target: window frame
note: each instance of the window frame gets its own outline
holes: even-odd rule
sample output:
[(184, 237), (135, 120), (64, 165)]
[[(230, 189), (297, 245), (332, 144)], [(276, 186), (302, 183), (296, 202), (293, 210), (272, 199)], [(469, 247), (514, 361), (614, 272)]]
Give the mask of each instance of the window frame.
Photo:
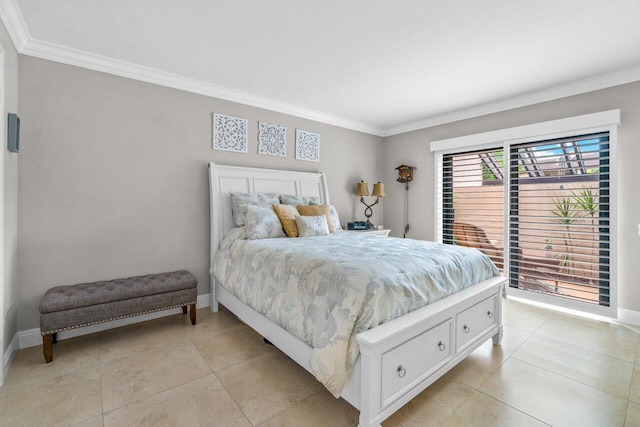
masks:
[[(610, 154), (609, 166), (610, 170), (610, 231), (611, 235), (610, 248), (610, 303), (608, 307), (556, 297), (552, 295), (540, 294), (507, 286), (507, 295), (565, 308), (617, 319), (619, 286), (617, 279), (618, 264), (617, 207), (617, 132), (620, 121), (620, 109), (606, 111), (522, 126), (430, 142), (430, 151), (434, 153), (434, 180), (435, 184), (434, 205), (434, 235), (437, 242), (443, 242), (441, 206), (442, 196), (441, 192), (443, 156), (464, 151), (503, 148), (503, 159), (510, 159), (512, 145), (549, 140), (601, 132), (609, 132)], [(505, 272), (510, 265), (509, 252), (506, 248), (506, 244), (509, 240), (508, 229), (510, 218), (508, 206), (511, 189), (509, 180), (505, 179), (502, 184), (504, 188), (504, 222), (503, 239), (505, 243), (504, 258)]]

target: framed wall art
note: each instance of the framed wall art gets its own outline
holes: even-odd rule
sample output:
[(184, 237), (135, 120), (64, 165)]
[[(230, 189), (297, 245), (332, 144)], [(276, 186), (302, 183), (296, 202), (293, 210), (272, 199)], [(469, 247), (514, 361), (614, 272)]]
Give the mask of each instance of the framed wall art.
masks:
[(243, 153), (248, 153), (248, 121), (242, 118), (214, 113), (213, 118), (214, 123), (213, 130), (213, 149)]
[(260, 122), (258, 124), (259, 128), (258, 139), (259, 142), (258, 149), (259, 154), (269, 155), (282, 157), (286, 157), (286, 127), (268, 123)]
[(320, 135), (317, 133), (296, 129), (296, 159), (308, 161), (319, 162), (320, 160)]

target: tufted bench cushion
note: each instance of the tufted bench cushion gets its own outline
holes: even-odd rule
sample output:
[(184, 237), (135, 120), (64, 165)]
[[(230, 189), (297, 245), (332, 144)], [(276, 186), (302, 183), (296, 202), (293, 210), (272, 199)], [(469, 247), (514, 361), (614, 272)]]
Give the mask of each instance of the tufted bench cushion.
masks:
[(187, 305), (191, 305), (191, 321), (195, 324), (195, 306), (197, 299), (197, 279), (185, 269), (180, 271), (171, 272), (67, 286), (53, 287), (46, 292), (40, 304), (40, 323), (44, 346), (45, 359), (49, 362), (52, 354), (47, 355), (47, 341), (55, 340), (55, 333), (62, 331), (94, 324), (171, 308), (182, 307), (185, 314)]

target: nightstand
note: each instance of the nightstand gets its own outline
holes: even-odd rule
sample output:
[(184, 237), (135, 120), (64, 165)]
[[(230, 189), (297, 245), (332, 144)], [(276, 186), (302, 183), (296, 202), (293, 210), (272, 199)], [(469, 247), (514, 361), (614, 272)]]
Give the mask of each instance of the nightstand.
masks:
[(370, 234), (379, 236), (388, 237), (389, 234), (391, 230), (389, 229), (380, 229), (382, 230), (374, 229), (370, 229), (368, 230), (346, 230), (346, 231), (355, 233)]

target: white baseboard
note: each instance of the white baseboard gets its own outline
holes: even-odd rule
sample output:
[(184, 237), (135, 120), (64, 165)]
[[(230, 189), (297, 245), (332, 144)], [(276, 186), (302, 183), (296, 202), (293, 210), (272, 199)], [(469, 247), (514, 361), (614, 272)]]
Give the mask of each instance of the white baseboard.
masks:
[(631, 310), (623, 309), (618, 308), (618, 320), (619, 322), (636, 326), (640, 326), (640, 312)]
[(19, 349), (19, 337), (18, 333), (16, 333), (10, 343), (8, 347), (5, 351), (3, 357), (3, 377), (1, 381), (0, 380), (0, 385), (2, 385), (16, 356)]
[[(65, 339), (90, 334), (145, 321), (176, 314), (182, 313), (182, 308), (175, 308), (122, 319), (112, 321), (66, 331), (58, 333), (58, 339)], [(18, 332), (20, 349), (41, 345), (42, 339), (40, 328), (32, 329)], [(202, 308), (209, 307), (210, 299), (210, 294), (198, 295), (197, 299), (196, 308)]]

